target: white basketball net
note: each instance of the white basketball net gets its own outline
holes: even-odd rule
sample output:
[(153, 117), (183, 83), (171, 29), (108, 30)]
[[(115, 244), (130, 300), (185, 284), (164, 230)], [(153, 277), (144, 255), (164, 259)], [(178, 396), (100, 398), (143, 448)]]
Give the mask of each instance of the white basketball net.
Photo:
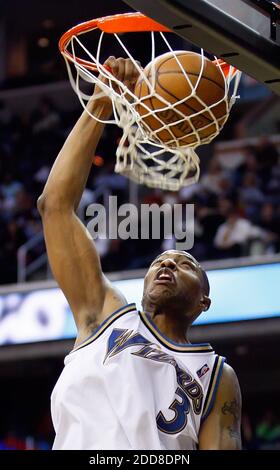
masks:
[[(182, 187), (197, 182), (200, 173), (199, 158), (195, 151), (199, 145), (208, 144), (218, 135), (227, 119), (230, 111), (237, 98), (237, 90), (240, 79), (241, 73), (229, 65), (229, 72), (227, 76), (223, 75), (221, 63), (217, 64), (221, 71), (224, 78), (225, 94), (221, 100), (208, 107), (195, 93), (203, 72), (205, 57), (201, 48), (201, 70), (194, 86), (174, 53), (165, 35), (161, 32), (155, 32), (145, 33), (151, 35), (151, 61), (155, 60), (155, 35), (159, 35), (166, 46), (166, 52), (172, 52), (192, 92), (182, 100), (172, 104), (155, 92), (155, 73), (151, 72), (151, 79), (148, 80), (142, 69), (133, 57), (118, 34), (109, 34), (122, 46), (124, 58), (130, 58), (149, 88), (149, 97), (155, 97), (163, 103), (163, 107), (157, 110), (152, 110), (143, 102), (147, 100), (147, 94), (140, 99), (121, 82), (114, 77), (101, 63), (100, 56), (105, 32), (101, 31), (95, 54), (91, 53), (84, 45), (77, 35), (72, 36), (67, 49), (72, 53), (72, 58), (64, 54), (70, 81), (84, 109), (97, 121), (118, 125), (124, 131), (117, 150), (115, 172), (122, 174), (138, 183), (167, 190), (178, 190)], [(99, 119), (86, 108), (88, 101), (92, 99), (92, 94), (88, 94), (82, 91), (83, 81), (98, 85), (102, 91), (95, 98), (106, 95), (112, 99), (113, 111), (112, 119), (105, 121)], [(203, 107), (199, 112), (187, 116), (178, 110), (177, 106), (187, 100), (193, 95), (200, 102)], [(177, 138), (171, 128), (187, 120), (192, 132), (186, 135), (193, 141), (187, 146), (180, 146), (180, 141), (183, 137)], [(214, 120), (202, 128), (195, 129), (192, 118), (207, 111)], [(175, 105), (179, 121), (168, 124), (158, 116), (158, 112), (174, 109)], [(77, 46), (85, 52), (86, 60), (94, 64), (96, 71), (91, 70), (86, 66), (79, 62), (76, 50)], [(143, 120), (150, 116), (155, 117), (161, 125), (154, 131), (147, 128)], [(216, 119), (212, 108), (223, 102), (225, 103), (225, 115)], [(160, 141), (159, 134), (166, 129), (172, 137), (168, 143)], [(201, 137), (201, 131), (215, 124), (215, 131), (206, 137)], [(140, 103), (148, 112), (141, 116), (137, 111)], [(99, 78), (108, 79), (106, 84)]]

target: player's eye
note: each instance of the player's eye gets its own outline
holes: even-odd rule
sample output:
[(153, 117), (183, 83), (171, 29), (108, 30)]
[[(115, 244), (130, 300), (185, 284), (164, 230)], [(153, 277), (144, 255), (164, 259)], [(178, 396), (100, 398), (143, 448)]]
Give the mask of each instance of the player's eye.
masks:
[(158, 261), (154, 261), (152, 264), (152, 266), (154, 266), (160, 264), (161, 260), (156, 260)]
[(184, 267), (189, 268), (194, 270), (195, 269), (193, 265), (189, 262), (188, 261), (185, 261), (181, 262), (181, 265)]

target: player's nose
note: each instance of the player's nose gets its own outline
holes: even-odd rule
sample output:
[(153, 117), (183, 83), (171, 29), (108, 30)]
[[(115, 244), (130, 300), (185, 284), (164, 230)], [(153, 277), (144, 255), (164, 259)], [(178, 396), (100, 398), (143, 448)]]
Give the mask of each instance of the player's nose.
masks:
[(161, 267), (167, 267), (173, 270), (177, 269), (176, 268), (176, 262), (171, 258), (167, 258), (161, 261)]

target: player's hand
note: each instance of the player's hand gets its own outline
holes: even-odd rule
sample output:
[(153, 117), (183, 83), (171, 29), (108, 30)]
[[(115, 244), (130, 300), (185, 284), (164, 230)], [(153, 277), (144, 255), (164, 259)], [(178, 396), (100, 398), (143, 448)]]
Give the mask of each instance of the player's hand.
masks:
[[(111, 56), (105, 61), (104, 66), (109, 67), (113, 76), (124, 84), (131, 91), (133, 91), (137, 80), (139, 75), (139, 71), (134, 64), (131, 59), (127, 58), (128, 59), (120, 58), (116, 58), (113, 56)], [(137, 65), (141, 68), (140, 62), (136, 60)]]
[[(135, 85), (139, 75), (139, 71), (133, 62), (128, 57), (127, 59), (121, 58), (115, 58), (114, 56), (110, 56), (103, 64), (115, 78), (123, 83), (129, 90), (133, 92)], [(111, 99), (107, 96), (103, 96), (97, 99), (99, 100), (97, 101), (111, 105)], [(106, 84), (108, 83), (108, 79), (103, 76), (104, 75), (99, 75), (99, 79)], [(94, 96), (100, 93), (101, 89), (96, 84), (94, 92)], [(120, 92), (119, 86), (116, 84), (112, 84), (116, 93)], [(137, 65), (141, 66), (140, 62), (136, 61)]]

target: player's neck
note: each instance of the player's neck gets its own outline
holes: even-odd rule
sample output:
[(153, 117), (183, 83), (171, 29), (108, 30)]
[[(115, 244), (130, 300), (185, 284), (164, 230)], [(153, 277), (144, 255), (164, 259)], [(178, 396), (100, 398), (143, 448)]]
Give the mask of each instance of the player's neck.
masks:
[(187, 324), (185, 319), (180, 319), (176, 317), (170, 317), (170, 313), (168, 314), (160, 313), (162, 314), (154, 314), (151, 312), (147, 312), (150, 316), (152, 320), (157, 327), (160, 331), (162, 333), (166, 336), (173, 341), (177, 343), (183, 343), (190, 344), (188, 337), (188, 332), (190, 325)]

